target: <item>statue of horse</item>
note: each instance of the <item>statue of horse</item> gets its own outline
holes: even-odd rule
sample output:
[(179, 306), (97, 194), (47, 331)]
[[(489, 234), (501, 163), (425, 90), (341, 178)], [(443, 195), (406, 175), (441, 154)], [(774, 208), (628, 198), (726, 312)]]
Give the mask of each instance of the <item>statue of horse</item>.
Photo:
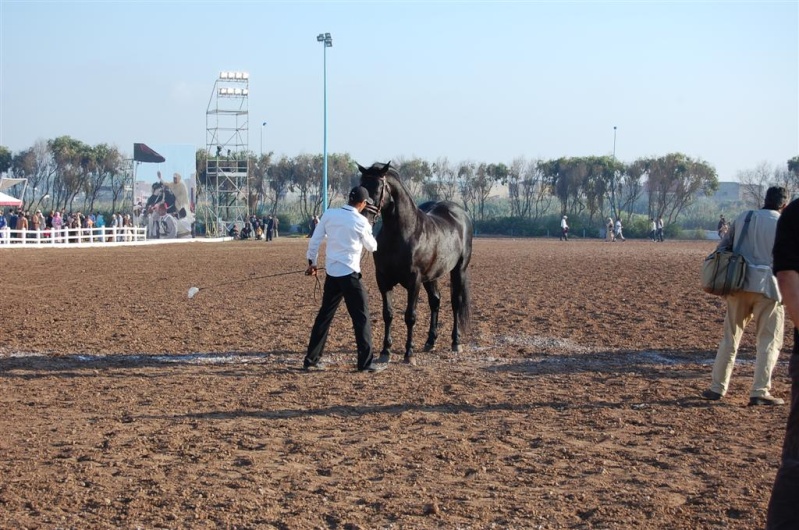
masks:
[(363, 214), (373, 223), (379, 215), (382, 219), (382, 227), (376, 238), (378, 245), (374, 258), (377, 282), (382, 298), (384, 337), (381, 359), (387, 362), (390, 357), (393, 289), (398, 283), (407, 290), (408, 298), (404, 317), (407, 328), (404, 361), (415, 365), (412, 339), (416, 316), (416, 308), (421, 285), (427, 291), (431, 315), (428, 337), (424, 348), (427, 352), (434, 348), (437, 336), (440, 295), (437, 281), (449, 272), (453, 314), (452, 351), (462, 352), (460, 333), (468, 329), (470, 318), (470, 304), (468, 271), (472, 250), (473, 224), (467, 212), (459, 205), (450, 201), (428, 202), (418, 207), (396, 171), (389, 163), (376, 163), (368, 168), (357, 165), (361, 173), (360, 185), (368, 191), (373, 204), (368, 204)]

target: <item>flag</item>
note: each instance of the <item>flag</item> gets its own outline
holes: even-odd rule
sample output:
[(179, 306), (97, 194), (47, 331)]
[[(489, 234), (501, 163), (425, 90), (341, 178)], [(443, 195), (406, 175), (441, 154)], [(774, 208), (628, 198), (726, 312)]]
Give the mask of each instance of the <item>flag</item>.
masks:
[(158, 163), (165, 162), (165, 158), (161, 155), (142, 143), (134, 143), (134, 161), (150, 163)]

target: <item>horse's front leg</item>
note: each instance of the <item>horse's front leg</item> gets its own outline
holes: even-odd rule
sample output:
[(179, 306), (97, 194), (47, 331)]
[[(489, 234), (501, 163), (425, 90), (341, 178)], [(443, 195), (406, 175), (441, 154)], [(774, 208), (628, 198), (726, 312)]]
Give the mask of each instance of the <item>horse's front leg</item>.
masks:
[(414, 365), (416, 364), (413, 352), (412, 340), (413, 336), (413, 329), (416, 322), (416, 306), (418, 299), (420, 288), (420, 283), (418, 281), (408, 289), (408, 299), (405, 314), (405, 321), (407, 329), (407, 335), (405, 347), (405, 362)]
[(380, 362), (388, 362), (391, 354), (390, 350), (392, 345), (391, 332), (391, 327), (393, 319), (393, 309), (392, 305), (393, 299), (393, 291), (391, 288), (381, 292), (382, 296), (382, 313), (384, 325), (384, 332), (383, 347), (379, 359)]
[(428, 296), (428, 300), (431, 314), (427, 341), (424, 346), (424, 351), (431, 351), (435, 346), (437, 337), (438, 321), (440, 305), (440, 293), (436, 282), (438, 281), (434, 280), (423, 284)]

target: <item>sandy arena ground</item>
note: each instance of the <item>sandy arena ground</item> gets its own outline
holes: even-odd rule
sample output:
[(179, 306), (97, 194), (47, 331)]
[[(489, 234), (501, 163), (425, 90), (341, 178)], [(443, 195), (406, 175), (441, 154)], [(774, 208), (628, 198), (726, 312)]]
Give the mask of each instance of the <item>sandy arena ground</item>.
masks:
[[(0, 528), (458, 529), (762, 529), (771, 486), (777, 468), (788, 408), (746, 407), (754, 357), (751, 325), (744, 339), (728, 397), (717, 403), (702, 402), (724, 315), (723, 301), (698, 289), (698, 268), (713, 242), (626, 242), (476, 239), (472, 269), (473, 327), (462, 355), (448, 351), (452, 314), (444, 310), (437, 351), (422, 353), (429, 313), (423, 298), (415, 335), (419, 364), (413, 367), (397, 362), (380, 374), (356, 373), (351, 325), (342, 306), (328, 341), (329, 370), (315, 374), (299, 370), (319, 298), (313, 279), (302, 276), (307, 240), (282, 238), (272, 242), (226, 242), (100, 249), (0, 250), (0, 281), (4, 299), (0, 334)], [(371, 257), (363, 260), (378, 350), (383, 328)], [(791, 340), (786, 330), (786, 342), (774, 376), (773, 394), (788, 398), (787, 362)], [(404, 295), (396, 296), (395, 347), (404, 343)], [(206, 287), (193, 299), (186, 298), (189, 286)]]

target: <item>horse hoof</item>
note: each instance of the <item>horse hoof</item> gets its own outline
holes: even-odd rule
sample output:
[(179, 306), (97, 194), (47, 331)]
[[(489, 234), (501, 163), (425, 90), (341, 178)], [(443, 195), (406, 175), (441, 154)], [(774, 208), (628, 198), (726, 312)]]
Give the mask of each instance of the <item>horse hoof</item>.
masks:
[(381, 353), (376, 362), (381, 363), (389, 363), (390, 361), (390, 354), (386, 353)]
[(462, 353), (463, 351), (463, 346), (461, 345), (453, 345), (452, 347), (452, 351), (456, 353)]
[(413, 356), (406, 356), (404, 359), (404, 363), (405, 363), (411, 366), (416, 366), (417, 364), (416, 358)]
[(426, 342), (424, 346), (423, 351), (428, 352), (432, 351), (435, 347), (435, 345), (434, 343)]

